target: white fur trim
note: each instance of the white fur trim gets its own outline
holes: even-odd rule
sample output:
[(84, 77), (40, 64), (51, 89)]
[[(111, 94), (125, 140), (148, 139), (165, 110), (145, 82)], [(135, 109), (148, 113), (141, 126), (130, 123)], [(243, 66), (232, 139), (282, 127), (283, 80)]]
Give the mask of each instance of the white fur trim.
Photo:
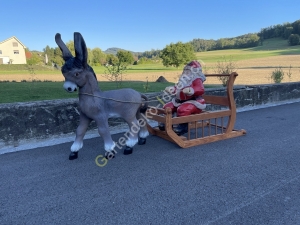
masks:
[(190, 69), (192, 73), (199, 73), (200, 69), (201, 71), (202, 73), (202, 71), (201, 67), (196, 67), (198, 68), (192, 67)]
[(139, 137), (143, 138), (147, 138), (145, 137), (149, 136), (149, 134), (148, 130), (143, 131), (145, 130), (141, 130), (139, 133)]
[(190, 96), (194, 94), (194, 89), (192, 87), (188, 87), (186, 88), (185, 88), (182, 90), (184, 94), (189, 95)]
[[(176, 87), (175, 96), (176, 94), (177, 99), (180, 99), (180, 93), (183, 89), (187, 88), (191, 88), (192, 83), (197, 79), (199, 79), (200, 78), (203, 82), (203, 79), (206, 79), (204, 75), (203, 74), (203, 78), (199, 77), (201, 76), (191, 75), (193, 76), (183, 76), (183, 78), (177, 83), (175, 87)], [(192, 94), (187, 94), (190, 95), (194, 95)]]
[(132, 139), (134, 138), (128, 138), (126, 142), (126, 144), (128, 147), (132, 147), (138, 142), (138, 138)]
[(186, 75), (184, 74), (180, 76), (179, 80), (175, 86), (177, 90), (175, 91), (177, 92), (186, 87), (192, 86), (191, 85), (195, 80), (200, 78), (202, 81), (203, 83), (206, 79), (206, 78), (204, 74), (202, 73), (197, 73), (199, 74), (194, 73), (191, 75)]
[(74, 142), (71, 147), (71, 152), (77, 152), (82, 148), (83, 144), (83, 142)]
[(202, 104), (199, 102), (195, 100), (189, 100), (187, 101), (183, 102), (185, 103), (181, 103), (184, 104), (189, 103), (195, 105), (197, 108), (202, 110), (206, 108), (206, 104)]
[(113, 141), (112, 144), (105, 144), (104, 147), (105, 151), (110, 151), (114, 150), (115, 146), (115, 144)]
[(165, 91), (168, 92), (169, 94), (173, 94), (175, 91), (175, 87), (171, 86), (167, 87), (166, 86)]

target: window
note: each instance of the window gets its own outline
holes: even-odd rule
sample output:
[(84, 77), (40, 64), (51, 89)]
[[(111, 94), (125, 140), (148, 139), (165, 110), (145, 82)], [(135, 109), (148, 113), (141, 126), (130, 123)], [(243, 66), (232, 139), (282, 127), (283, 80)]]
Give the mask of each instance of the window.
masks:
[(13, 47), (18, 47), (18, 43), (17, 42), (13, 42)]
[(19, 54), (19, 50), (14, 50), (14, 54)]

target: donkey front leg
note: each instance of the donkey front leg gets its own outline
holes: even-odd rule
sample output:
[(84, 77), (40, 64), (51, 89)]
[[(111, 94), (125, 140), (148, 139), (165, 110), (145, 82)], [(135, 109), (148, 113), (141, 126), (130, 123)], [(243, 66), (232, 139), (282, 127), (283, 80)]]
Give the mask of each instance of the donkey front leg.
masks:
[(102, 137), (104, 142), (105, 156), (107, 159), (111, 159), (114, 158), (115, 154), (117, 153), (114, 149), (116, 145), (114, 141), (112, 140), (108, 124), (108, 121), (101, 120), (97, 120), (96, 122), (98, 127), (98, 132), (101, 137)]
[(76, 133), (76, 137), (74, 142), (71, 147), (71, 152), (69, 156), (69, 160), (73, 160), (78, 158), (78, 151), (82, 148), (83, 144), (83, 139), (87, 129), (91, 121), (91, 120), (82, 113), (80, 115), (80, 120), (79, 125), (77, 128)]

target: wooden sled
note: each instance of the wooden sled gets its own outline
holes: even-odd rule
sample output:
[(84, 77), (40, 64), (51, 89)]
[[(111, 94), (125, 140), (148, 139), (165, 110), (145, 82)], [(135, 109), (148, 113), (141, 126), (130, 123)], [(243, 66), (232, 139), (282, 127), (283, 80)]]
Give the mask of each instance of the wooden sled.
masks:
[[(151, 127), (148, 123), (147, 125), (148, 131), (153, 135), (155, 135), (177, 144), (182, 148), (186, 148), (204, 144), (235, 137), (241, 136), (246, 134), (246, 130), (235, 130), (234, 126), (236, 119), (236, 107), (233, 92), (233, 85), (235, 80), (238, 75), (237, 73), (233, 73), (229, 74), (207, 74), (205, 78), (222, 76), (225, 77), (229, 77), (227, 85), (227, 96), (202, 95), (208, 105), (209, 104), (220, 105), (227, 108), (223, 110), (211, 111), (203, 111), (202, 113), (179, 117), (172, 117), (172, 113), (170, 108), (165, 109), (161, 108), (149, 107), (146, 114), (148, 119), (156, 121), (165, 124), (165, 131), (161, 131), (158, 127)], [(179, 136), (173, 131), (172, 127), (182, 123), (188, 123), (188, 131), (186, 135)]]

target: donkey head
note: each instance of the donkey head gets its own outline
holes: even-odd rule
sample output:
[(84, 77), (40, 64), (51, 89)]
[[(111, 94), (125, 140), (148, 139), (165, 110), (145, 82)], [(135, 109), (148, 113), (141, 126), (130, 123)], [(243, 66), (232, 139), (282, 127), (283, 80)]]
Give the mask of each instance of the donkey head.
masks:
[[(62, 73), (65, 78), (65, 82), (63, 86), (65, 90), (69, 92), (73, 92), (85, 85), (87, 81), (91, 71), (94, 71), (88, 66), (87, 61), (88, 54), (85, 42), (81, 34), (75, 31), (74, 36), (75, 58), (60, 37), (62, 36), (58, 32), (55, 36), (55, 40), (60, 49), (61, 49), (63, 58), (65, 62), (61, 69)], [(93, 74), (95, 77), (94, 73)]]

